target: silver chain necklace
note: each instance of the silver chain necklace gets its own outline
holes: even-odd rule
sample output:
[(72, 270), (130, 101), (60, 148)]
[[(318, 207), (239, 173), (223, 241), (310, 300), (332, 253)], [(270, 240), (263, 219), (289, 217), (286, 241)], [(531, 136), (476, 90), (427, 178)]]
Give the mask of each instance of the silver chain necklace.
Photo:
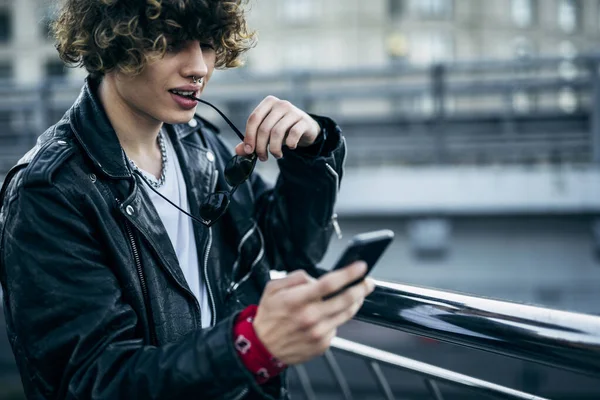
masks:
[(163, 186), (166, 179), (167, 161), (168, 163), (166, 147), (164, 139), (162, 135), (162, 131), (163, 130), (159, 131), (157, 139), (161, 153), (162, 167), (160, 178), (158, 180), (154, 179), (149, 179), (143, 171), (135, 164), (133, 160), (129, 159), (131, 165), (143, 178), (148, 184), (157, 189)]

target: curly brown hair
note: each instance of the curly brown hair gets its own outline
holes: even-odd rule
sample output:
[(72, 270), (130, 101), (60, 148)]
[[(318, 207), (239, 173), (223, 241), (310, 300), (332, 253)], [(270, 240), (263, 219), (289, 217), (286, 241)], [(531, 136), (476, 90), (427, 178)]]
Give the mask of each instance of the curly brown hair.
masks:
[(254, 45), (255, 33), (248, 30), (243, 7), (244, 0), (64, 0), (52, 27), (56, 41), (56, 47), (62, 60), (73, 66), (83, 66), (92, 75), (99, 76), (116, 69), (131, 75), (139, 74), (149, 62), (162, 58), (171, 46), (180, 44), (188, 40), (198, 40), (202, 43), (212, 45), (216, 53), (216, 68), (231, 68), (241, 65), (240, 56)]

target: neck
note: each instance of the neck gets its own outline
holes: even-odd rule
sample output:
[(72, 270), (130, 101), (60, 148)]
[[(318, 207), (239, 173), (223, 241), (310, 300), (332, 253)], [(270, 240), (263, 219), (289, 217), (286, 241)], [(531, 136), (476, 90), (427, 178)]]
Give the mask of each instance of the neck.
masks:
[(157, 136), (162, 126), (162, 122), (152, 118), (141, 111), (134, 108), (129, 104), (120, 96), (114, 83), (114, 77), (105, 76), (100, 83), (98, 92), (100, 100), (111, 124), (116, 133), (120, 143), (128, 157), (141, 164), (147, 163), (147, 158), (157, 154)]

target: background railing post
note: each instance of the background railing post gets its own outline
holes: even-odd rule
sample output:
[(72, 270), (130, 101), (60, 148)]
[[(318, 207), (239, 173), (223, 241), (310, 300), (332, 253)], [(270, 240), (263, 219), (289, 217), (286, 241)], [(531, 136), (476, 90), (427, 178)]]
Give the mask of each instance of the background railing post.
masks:
[(352, 394), (342, 371), (337, 362), (333, 353), (329, 350), (325, 352), (325, 359), (338, 385), (344, 399), (345, 400), (352, 400), (353, 398)]
[(434, 400), (444, 400), (443, 396), (440, 389), (436, 382), (430, 379), (425, 379), (424, 381), (427, 388), (429, 392)]
[(300, 383), (305, 395), (307, 400), (317, 400), (314, 390), (311, 384), (309, 376), (304, 365), (301, 364), (294, 367)]
[(381, 391), (384, 395), (387, 400), (395, 400), (395, 398), (387, 380), (378, 362), (370, 361), (369, 364), (370, 368), (374, 375), (376, 381)]
[(445, 109), (446, 104), (445, 100), (446, 90), (445, 86), (447, 77), (447, 68), (442, 64), (434, 64), (431, 69), (431, 84), (432, 98), (434, 106), (433, 123), (434, 128), (433, 132), (435, 137), (435, 162), (439, 164), (443, 164), (448, 161), (447, 159), (445, 131), (444, 129)]
[(592, 154), (592, 160), (595, 165), (600, 165), (600, 79), (599, 72), (600, 65), (597, 58), (593, 58), (589, 63), (591, 84), (592, 84), (593, 95), (591, 103), (590, 118)]

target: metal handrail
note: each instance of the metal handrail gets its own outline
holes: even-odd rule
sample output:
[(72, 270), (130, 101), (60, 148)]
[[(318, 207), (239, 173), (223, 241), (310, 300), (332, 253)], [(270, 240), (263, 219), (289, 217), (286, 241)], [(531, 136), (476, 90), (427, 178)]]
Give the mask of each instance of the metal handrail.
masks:
[[(600, 377), (600, 317), (487, 298), (421, 287), (375, 280), (376, 289), (365, 301), (355, 319), (420, 336), (516, 358), (596, 377)], [(438, 400), (444, 398), (435, 381), (440, 381), (469, 388), (492, 396), (511, 399), (545, 400), (545, 398), (472, 377), (337, 337), (332, 340), (331, 348), (363, 359), (368, 363), (380, 390), (386, 399), (393, 400), (394, 396), (388, 382), (380, 368), (380, 363), (424, 376), (426, 385), (432, 398)], [(330, 349), (324, 356), (344, 400), (352, 399), (346, 380)], [(304, 366), (297, 366), (296, 370), (302, 389), (309, 400), (315, 399), (314, 392)], [(270, 276), (275, 279), (285, 276), (284, 272), (272, 271)], [(324, 275), (328, 271), (318, 268), (316, 276)]]
[[(350, 341), (342, 338), (337, 337), (332, 340), (331, 348), (365, 359), (369, 364), (378, 381), (380, 388), (388, 399), (394, 398), (386, 379), (379, 368), (379, 364), (383, 364), (415, 373), (426, 377), (430, 387), (430, 392), (436, 399), (442, 396), (432, 379), (456, 385), (468, 387), (473, 390), (485, 394), (508, 399), (539, 400), (545, 400), (545, 398), (534, 395), (489, 382), (408, 358)], [(325, 355), (331, 358), (333, 354), (329, 352)]]
[(366, 300), (356, 319), (429, 338), (552, 366), (558, 368), (600, 378), (600, 317), (595, 316), (555, 310), (529, 305), (496, 300), (450, 292), (376, 280), (376, 289)]

